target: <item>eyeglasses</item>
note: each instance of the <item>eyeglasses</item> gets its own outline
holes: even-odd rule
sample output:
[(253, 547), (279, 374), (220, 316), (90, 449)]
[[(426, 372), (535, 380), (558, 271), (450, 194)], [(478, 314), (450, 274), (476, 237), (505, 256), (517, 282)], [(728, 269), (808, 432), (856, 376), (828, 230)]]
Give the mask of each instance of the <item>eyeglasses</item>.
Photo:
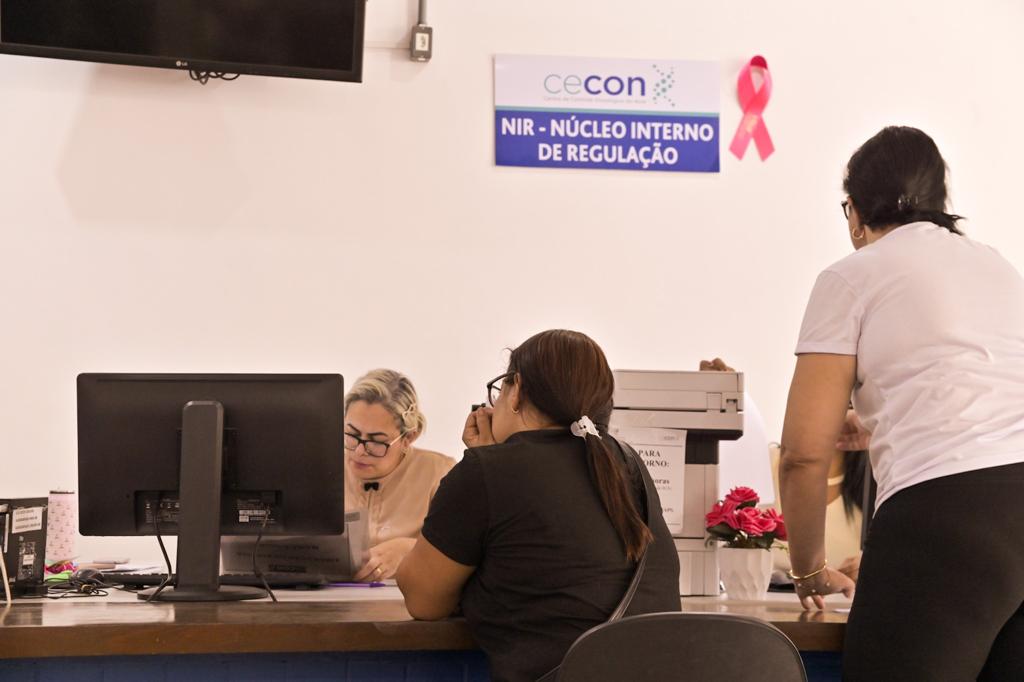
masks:
[(488, 405), (493, 407), (498, 399), (502, 390), (504, 380), (505, 380), (514, 376), (516, 372), (506, 372), (487, 383)]
[(392, 445), (402, 438), (404, 434), (401, 434), (389, 443), (378, 441), (360, 438), (346, 431), (344, 434), (343, 444), (345, 449), (349, 451), (355, 451), (361, 443), (365, 452), (368, 456), (376, 458), (381, 458), (385, 457), (391, 445)]
[(850, 204), (849, 200), (845, 200), (841, 202), (842, 209), (844, 216), (844, 218), (849, 219)]

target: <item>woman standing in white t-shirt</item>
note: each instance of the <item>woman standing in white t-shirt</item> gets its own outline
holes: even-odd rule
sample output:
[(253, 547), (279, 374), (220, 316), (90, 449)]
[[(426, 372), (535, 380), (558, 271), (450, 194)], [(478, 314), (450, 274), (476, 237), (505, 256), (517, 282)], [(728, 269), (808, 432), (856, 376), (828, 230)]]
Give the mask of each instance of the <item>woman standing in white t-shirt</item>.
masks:
[(844, 680), (925, 680), (1024, 679), (1024, 510), (1020, 502), (1024, 488), (1024, 279), (994, 249), (964, 237), (956, 225), (960, 217), (946, 214), (946, 166), (934, 142), (919, 129), (890, 127), (866, 142), (848, 162), (843, 208), (856, 252), (821, 272), (810, 297), (796, 350), (798, 357), (785, 418), (780, 484), (797, 593), (806, 607), (822, 607), (824, 594), (853, 591), (853, 582), (825, 562), (823, 535), (829, 457), (839, 439), (851, 391), (865, 429), (871, 432), (870, 452), (877, 488), (876, 512), (866, 544), (844, 646)]

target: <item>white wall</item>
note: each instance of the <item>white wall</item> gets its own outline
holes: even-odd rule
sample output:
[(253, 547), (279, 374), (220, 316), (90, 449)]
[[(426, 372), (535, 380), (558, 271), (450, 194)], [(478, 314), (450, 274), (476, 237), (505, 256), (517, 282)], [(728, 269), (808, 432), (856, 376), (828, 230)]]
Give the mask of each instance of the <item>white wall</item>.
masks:
[[(375, 365), (399, 368), (415, 379), (431, 422), (423, 444), (456, 455), (466, 407), (483, 397), (483, 384), (502, 370), (502, 349), (555, 325), (583, 330), (602, 343), (614, 367), (689, 368), (717, 353), (745, 372), (773, 437), (779, 434), (801, 312), (816, 273), (850, 250), (839, 206), (843, 165), (855, 147), (886, 124), (915, 124), (934, 136), (952, 168), (954, 208), (972, 218), (968, 230), (1024, 268), (1024, 236), (1020, 232), (1021, 84), (1023, 5), (1015, 0), (944, 0), (759, 3), (432, 0), (437, 52), (430, 64), (414, 64), (402, 50), (368, 49), (363, 85), (252, 77), (201, 87), (181, 72), (0, 56), (0, 313), (2, 340), (0, 412), (0, 495), (27, 495), (76, 484), (74, 375), (82, 371), (340, 371), (350, 380)], [(493, 164), (492, 56), (497, 53), (720, 60), (722, 67), (722, 174), (716, 175), (496, 168)], [(726, 151), (739, 114), (734, 98), (734, 73), (755, 52), (767, 56), (776, 87), (765, 116), (778, 151), (764, 164), (752, 152), (740, 163)], [(372, 45), (405, 44), (413, 16), (411, 0), (369, 0), (368, 39)], [(152, 556), (152, 542), (86, 540), (83, 554), (103, 546)]]

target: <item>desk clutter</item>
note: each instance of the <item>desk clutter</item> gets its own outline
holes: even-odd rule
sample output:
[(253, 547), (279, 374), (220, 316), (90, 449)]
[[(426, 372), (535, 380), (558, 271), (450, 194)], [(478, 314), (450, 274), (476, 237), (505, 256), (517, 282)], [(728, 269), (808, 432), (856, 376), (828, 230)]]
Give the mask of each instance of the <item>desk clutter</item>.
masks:
[(78, 529), (77, 496), (73, 491), (51, 491), (47, 497), (0, 499), (0, 548), (5, 599), (46, 596), (54, 575), (70, 575), (78, 567), (73, 562), (76, 557), (75, 544)]
[[(108, 569), (93, 568), (98, 564), (79, 565), (73, 562), (66, 562), (58, 572), (50, 572), (38, 583), (31, 583), (31, 589), (21, 589), (16, 597), (24, 599), (65, 599), (91, 597), (108, 597), (116, 592), (138, 595), (148, 589), (172, 585), (177, 577), (172, 573), (160, 572), (151, 567), (112, 566)], [(373, 588), (395, 586), (395, 580), (371, 582), (338, 582), (335, 577), (323, 574), (277, 572), (241, 573), (224, 573), (219, 576), (219, 583), (226, 586), (267, 587), (273, 589), (285, 589), (303, 592), (342, 587)]]
[(51, 491), (47, 497), (11, 499), (0, 499), (0, 548), (6, 599), (27, 596), (43, 596), (46, 592), (45, 577), (74, 567), (70, 564), (76, 556), (75, 543), (78, 529), (77, 495), (70, 491)]
[[(41, 598), (56, 599), (109, 596), (113, 590), (135, 594), (149, 602), (149, 594), (177, 584), (177, 577), (168, 558), (165, 566), (133, 564), (126, 558), (99, 558), (85, 563), (67, 555), (68, 541), (58, 535), (54, 546), (46, 527), (47, 507), (43, 498), (0, 501), (0, 528), (16, 529), (18, 533), (4, 532), (5, 568), (12, 598)], [(357, 571), (366, 551), (367, 521), (364, 509), (345, 513), (346, 533), (336, 536), (273, 537), (260, 542), (261, 538), (224, 536), (221, 546), (222, 573), (219, 577), (219, 585), (263, 588), (274, 601), (273, 589), (315, 590), (328, 587), (382, 587), (395, 581), (351, 582), (351, 577)], [(69, 556), (55, 561), (43, 561), (43, 553), (36, 551), (39, 546), (47, 546), (46, 555)], [(290, 567), (286, 570), (274, 570), (283, 562)], [(62, 502), (74, 494), (60, 493)], [(251, 568), (258, 565), (258, 573)]]

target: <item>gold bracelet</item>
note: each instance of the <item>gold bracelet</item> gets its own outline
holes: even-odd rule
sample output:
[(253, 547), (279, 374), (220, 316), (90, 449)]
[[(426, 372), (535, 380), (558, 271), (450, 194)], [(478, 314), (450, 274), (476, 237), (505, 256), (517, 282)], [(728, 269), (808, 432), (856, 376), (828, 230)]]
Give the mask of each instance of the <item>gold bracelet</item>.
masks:
[(791, 569), (787, 570), (787, 574), (790, 579), (796, 581), (802, 581), (813, 577), (821, 573), (826, 569), (827, 565), (827, 559), (825, 559), (821, 567), (818, 569), (805, 575), (801, 576), (794, 575)]

